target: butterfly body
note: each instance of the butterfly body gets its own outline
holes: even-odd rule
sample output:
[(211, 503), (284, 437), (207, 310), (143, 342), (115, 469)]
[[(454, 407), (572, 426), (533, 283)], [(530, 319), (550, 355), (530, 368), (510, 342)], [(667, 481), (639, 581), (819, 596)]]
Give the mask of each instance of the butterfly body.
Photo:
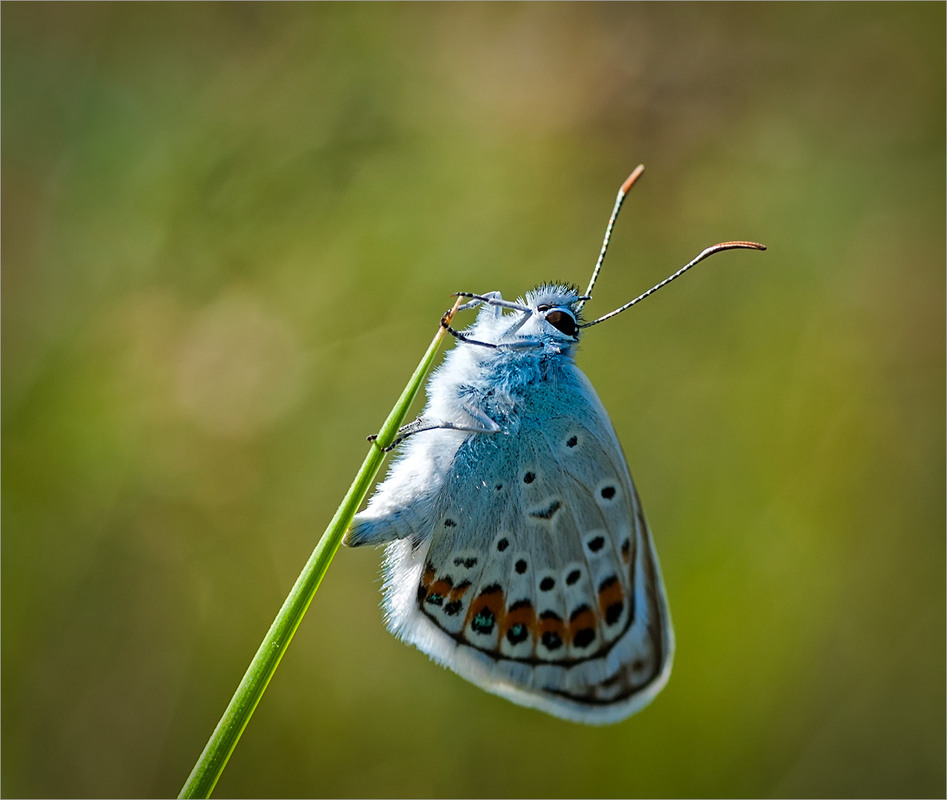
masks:
[(573, 361), (582, 299), (572, 286), (545, 285), (510, 305), (496, 293), (487, 296), (474, 325), (464, 331), (427, 386), (428, 402), (418, 421), (412, 424), (387, 477), (348, 533), (347, 544), (387, 544), (384, 606), (389, 630), (462, 676), (503, 697), (566, 719), (595, 724), (619, 721), (648, 703), (666, 682), (671, 667), (673, 637), (661, 575), (648, 527), (615, 431), (592, 386)]

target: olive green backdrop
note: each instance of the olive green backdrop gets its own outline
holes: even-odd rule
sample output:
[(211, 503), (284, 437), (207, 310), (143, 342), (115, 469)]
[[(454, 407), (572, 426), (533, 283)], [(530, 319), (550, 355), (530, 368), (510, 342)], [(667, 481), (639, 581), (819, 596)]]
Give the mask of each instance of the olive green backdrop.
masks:
[(411, 373), (455, 290), (522, 292), (544, 279), (587, 281), (617, 186), (639, 161), (648, 169), (628, 200), (589, 313), (608, 311), (669, 274), (710, 243), (737, 237), (763, 241), (768, 253), (724, 253), (626, 315), (587, 332), (579, 357), (618, 428), (655, 534), (677, 631), (678, 653), (669, 686), (648, 709), (617, 726), (587, 729), (514, 706), (468, 684), (386, 634), (378, 606), (380, 552), (341, 550), (218, 787), (218, 796), (942, 796), (945, 785), (945, 4), (567, 4), (2, 5), (2, 793), (6, 796), (157, 796), (177, 793), (271, 620), (362, 460), (367, 443)]

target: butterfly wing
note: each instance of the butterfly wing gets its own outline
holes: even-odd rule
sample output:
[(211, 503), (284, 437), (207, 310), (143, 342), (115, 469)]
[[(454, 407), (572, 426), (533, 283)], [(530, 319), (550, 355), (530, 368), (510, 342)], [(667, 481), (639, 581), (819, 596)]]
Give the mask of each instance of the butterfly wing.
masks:
[[(549, 404), (550, 385), (528, 389), (520, 400), (516, 429), (504, 433), (458, 437), (457, 432), (439, 431), (420, 434), (408, 443), (416, 450), (405, 459), (429, 490), (423, 519), (392, 490), (373, 515), (357, 518), (350, 539), (394, 540), (386, 555), (385, 605), (389, 629), (439, 662), (491, 692), (566, 719), (596, 724), (619, 721), (648, 703), (664, 685), (670, 671), (673, 637), (661, 575), (647, 523), (612, 424), (586, 377), (571, 363), (555, 386), (556, 402)], [(401, 480), (396, 466), (389, 480)], [(555, 414), (566, 407), (569, 416)]]

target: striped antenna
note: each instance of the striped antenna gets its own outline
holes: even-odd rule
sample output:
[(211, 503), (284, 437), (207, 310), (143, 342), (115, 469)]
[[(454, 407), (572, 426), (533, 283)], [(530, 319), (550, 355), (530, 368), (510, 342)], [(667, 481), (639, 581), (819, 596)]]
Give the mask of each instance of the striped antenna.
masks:
[(581, 310), (587, 300), (591, 299), (591, 293), (601, 269), (609, 243), (612, 231), (625, 197), (632, 186), (644, 171), (644, 165), (638, 165), (620, 187), (605, 233), (602, 247), (587, 289), (577, 305), (577, 310)]
[(590, 322), (578, 325), (579, 328), (586, 328), (604, 321), (628, 309), (680, 276), (697, 264), (712, 255), (719, 252), (732, 249), (743, 249), (766, 250), (765, 246), (759, 243), (744, 241), (731, 241), (717, 244), (707, 248), (686, 265), (639, 296), (626, 304)]

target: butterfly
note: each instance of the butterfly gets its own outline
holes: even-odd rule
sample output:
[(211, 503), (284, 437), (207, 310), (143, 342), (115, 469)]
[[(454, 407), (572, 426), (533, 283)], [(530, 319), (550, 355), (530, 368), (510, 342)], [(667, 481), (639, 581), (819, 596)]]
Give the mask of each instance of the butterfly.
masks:
[(622, 201), (644, 168), (639, 166), (621, 186), (588, 289), (581, 295), (575, 286), (547, 282), (513, 303), (497, 293), (457, 293), (469, 301), (458, 310), (480, 309), (473, 325), (461, 332), (442, 322), (457, 342), (427, 384), (427, 403), (420, 417), (399, 431), (397, 457), (365, 509), (356, 516), (344, 540), (350, 546), (387, 544), (383, 602), (388, 630), (463, 677), (494, 694), (564, 719), (591, 724), (616, 723), (648, 704), (668, 682), (674, 651), (674, 637), (662, 576), (650, 530), (615, 429), (592, 385), (573, 360), (581, 332), (627, 309), (713, 253), (732, 248), (766, 249), (754, 242), (725, 242), (704, 250), (693, 261), (631, 302), (588, 323), (581, 314), (597, 279)]

